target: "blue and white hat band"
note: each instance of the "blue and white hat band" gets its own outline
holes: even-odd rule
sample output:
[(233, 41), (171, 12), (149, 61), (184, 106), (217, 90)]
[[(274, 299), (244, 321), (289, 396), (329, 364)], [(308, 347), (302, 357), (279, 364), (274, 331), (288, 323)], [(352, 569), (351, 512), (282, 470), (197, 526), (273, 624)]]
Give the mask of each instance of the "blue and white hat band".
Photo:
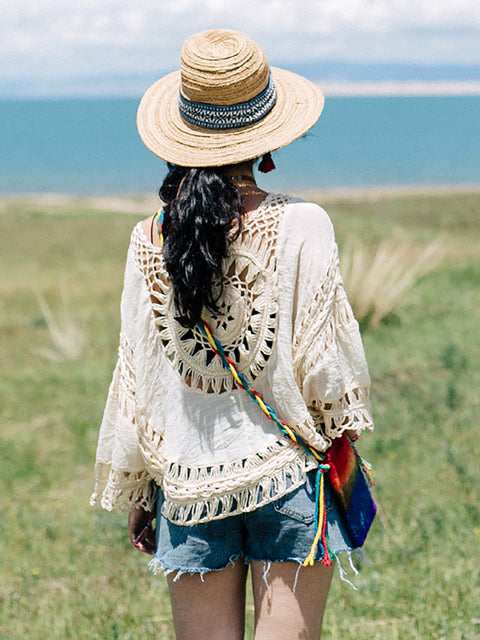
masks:
[(270, 73), (269, 81), (266, 88), (259, 94), (250, 100), (245, 102), (231, 105), (215, 105), (190, 101), (180, 93), (178, 100), (180, 114), (185, 121), (202, 128), (214, 130), (236, 129), (253, 124), (263, 119), (271, 110), (275, 104), (277, 95), (274, 79)]

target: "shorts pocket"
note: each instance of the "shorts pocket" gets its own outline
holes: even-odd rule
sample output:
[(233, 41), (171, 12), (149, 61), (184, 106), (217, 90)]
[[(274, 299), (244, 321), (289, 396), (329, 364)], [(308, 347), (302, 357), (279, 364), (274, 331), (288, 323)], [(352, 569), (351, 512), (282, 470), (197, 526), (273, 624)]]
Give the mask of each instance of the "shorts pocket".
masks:
[(307, 476), (307, 481), (297, 489), (272, 503), (274, 510), (278, 513), (289, 517), (305, 524), (310, 524), (314, 521), (315, 509), (315, 490)]

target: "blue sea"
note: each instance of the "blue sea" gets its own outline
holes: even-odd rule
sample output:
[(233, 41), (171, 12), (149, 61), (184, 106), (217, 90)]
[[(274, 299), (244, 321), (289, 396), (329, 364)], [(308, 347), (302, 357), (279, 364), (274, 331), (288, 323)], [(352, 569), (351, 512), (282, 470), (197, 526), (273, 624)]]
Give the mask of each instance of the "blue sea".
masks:
[[(480, 185), (480, 96), (449, 96), (443, 97), (328, 97), (324, 112), (318, 123), (306, 136), (274, 154), (277, 170), (261, 179), (266, 189), (286, 190), (325, 189), (344, 187), (411, 186), (424, 185)], [(138, 100), (129, 98), (0, 100), (0, 194), (54, 192), (84, 194), (127, 194), (156, 192), (165, 172), (165, 164), (143, 146), (136, 131), (135, 119)]]

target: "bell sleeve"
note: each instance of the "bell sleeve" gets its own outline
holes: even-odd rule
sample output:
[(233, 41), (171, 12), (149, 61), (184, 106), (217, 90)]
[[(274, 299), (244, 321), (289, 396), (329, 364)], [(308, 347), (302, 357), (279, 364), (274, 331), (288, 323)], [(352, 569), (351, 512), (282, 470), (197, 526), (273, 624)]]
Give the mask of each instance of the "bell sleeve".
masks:
[[(315, 242), (315, 234), (305, 243), (300, 261), (308, 261), (307, 278), (299, 276), (296, 311), (294, 325), (293, 351), (294, 369), (297, 383), (318, 431), (328, 439), (338, 438), (345, 430), (357, 434), (366, 429), (373, 429), (373, 424), (369, 397), (370, 379), (359, 328), (346, 294), (340, 273), (338, 252), (331, 229), (331, 243), (325, 241), (325, 234)], [(305, 273), (305, 269), (300, 269), (299, 274)]]
[(135, 348), (136, 311), (138, 307), (138, 298), (144, 284), (134, 262), (130, 246), (125, 273), (124, 286), (121, 305), (121, 328), (117, 362), (109, 389), (98, 440), (95, 469), (95, 488), (90, 500), (91, 505), (98, 503), (107, 510), (118, 509), (128, 511), (138, 505), (152, 511), (157, 487), (146, 470), (139, 444), (136, 425), (136, 381)]

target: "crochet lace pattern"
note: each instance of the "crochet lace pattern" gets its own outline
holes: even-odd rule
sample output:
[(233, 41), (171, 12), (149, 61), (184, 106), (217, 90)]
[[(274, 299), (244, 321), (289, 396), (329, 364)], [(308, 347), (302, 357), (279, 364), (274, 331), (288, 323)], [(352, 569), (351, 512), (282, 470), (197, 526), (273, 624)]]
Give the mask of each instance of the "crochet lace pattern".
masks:
[[(203, 315), (243, 375), (251, 382), (261, 374), (272, 352), (277, 321), (276, 272), (275, 249), (280, 217), (288, 197), (270, 195), (259, 208), (244, 220), (240, 238), (231, 246), (228, 257), (224, 260), (222, 290), (218, 313), (213, 315), (204, 309)], [(235, 382), (209, 347), (208, 340), (198, 327), (184, 328), (176, 321), (172, 289), (169, 285), (162, 251), (152, 251), (152, 245), (148, 243), (141, 228), (137, 227), (132, 236), (134, 256), (147, 284), (163, 349), (172, 366), (187, 385), (196, 391), (219, 394), (231, 392), (235, 387)]]
[[(258, 209), (245, 217), (241, 236), (233, 242), (224, 264), (220, 313), (213, 315), (204, 310), (202, 314), (237, 369), (253, 387), (270, 384), (270, 371), (289, 373), (275, 382), (275, 400), (285, 402), (279, 414), (299, 437), (321, 452), (346, 429), (360, 430), (373, 427), (368, 396), (369, 377), (358, 330), (341, 281), (336, 246), (324, 220), (329, 218), (316, 205), (300, 204), (288, 196), (270, 193)], [(128, 290), (124, 308), (128, 317), (121, 334), (119, 357), (110, 389), (97, 455), (96, 486), (91, 502), (100, 502), (104, 508), (131, 509), (136, 503), (150, 509), (154, 506), (156, 485), (161, 485), (165, 496), (163, 509), (168, 519), (179, 524), (193, 524), (252, 510), (295, 489), (304, 482), (306, 470), (315, 467), (315, 461), (282, 435), (267, 437), (271, 431), (260, 421), (269, 420), (258, 412), (258, 430), (251, 428), (251, 446), (229, 449), (221, 459), (205, 450), (203, 459), (189, 463), (188, 455), (180, 462), (176, 461), (174, 428), (169, 431), (169, 450), (175, 450), (172, 458), (165, 454), (164, 424), (149, 417), (166, 411), (165, 396), (150, 389), (148, 397), (136, 385), (136, 360), (153, 370), (158, 357), (169, 374), (171, 384), (186, 385), (192, 393), (192, 405), (205, 394), (217, 395), (219, 406), (230, 407), (228, 394), (241, 392), (200, 328), (183, 328), (175, 319), (174, 303), (161, 248), (152, 245), (139, 223), (132, 232), (128, 262)], [(322, 266), (312, 272), (313, 277), (298, 281), (297, 269), (298, 248), (284, 254), (292, 210), (295, 214), (292, 240), (302, 242), (312, 241), (305, 250), (314, 256), (323, 237)], [(149, 314), (147, 335), (143, 335), (145, 324), (140, 324), (141, 335), (136, 335), (129, 313), (139, 301)], [(193, 447), (202, 441), (196, 428), (184, 426), (181, 437)], [(293, 317), (293, 297), (297, 287), (304, 295), (294, 323), (290, 326), (287, 320)], [(306, 215), (314, 231), (320, 227), (322, 236), (303, 229)], [(291, 362), (285, 370), (278, 367), (279, 354)]]
[[(337, 328), (352, 326), (356, 321), (345, 291), (340, 272), (338, 249), (335, 244), (325, 278), (318, 289), (310, 306), (304, 309), (298, 323), (293, 342), (294, 368), (297, 383), (302, 391), (305, 378), (312, 369), (335, 348)], [(356, 386), (347, 390), (343, 396), (334, 402), (324, 402), (318, 399), (309, 404), (309, 410), (315, 424), (316, 430), (321, 432), (330, 439), (339, 437), (345, 430), (356, 431), (373, 428), (369, 398), (368, 386)]]

